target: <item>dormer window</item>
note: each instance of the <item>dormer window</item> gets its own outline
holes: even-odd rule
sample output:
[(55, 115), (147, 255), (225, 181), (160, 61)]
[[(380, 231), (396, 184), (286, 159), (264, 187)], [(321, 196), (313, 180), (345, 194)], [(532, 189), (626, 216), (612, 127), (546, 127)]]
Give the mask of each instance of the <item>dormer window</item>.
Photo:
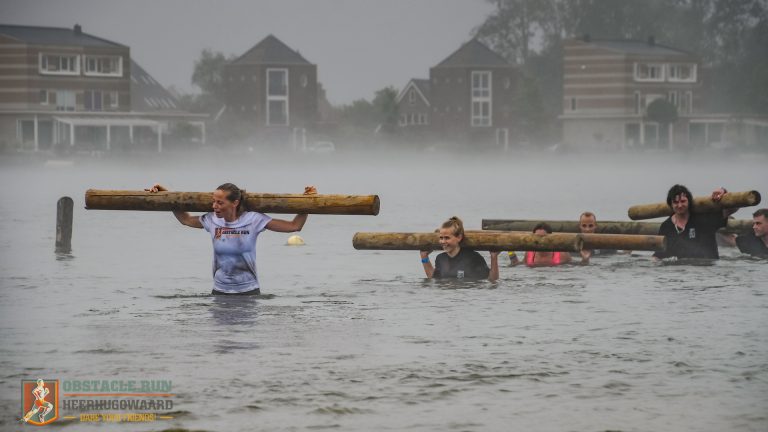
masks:
[(79, 55), (72, 55), (48, 54), (40, 53), (39, 58), (39, 73), (47, 75), (80, 75), (80, 60)]
[(123, 73), (122, 68), (122, 56), (98, 56), (84, 55), (85, 76), (101, 76), (122, 77)]

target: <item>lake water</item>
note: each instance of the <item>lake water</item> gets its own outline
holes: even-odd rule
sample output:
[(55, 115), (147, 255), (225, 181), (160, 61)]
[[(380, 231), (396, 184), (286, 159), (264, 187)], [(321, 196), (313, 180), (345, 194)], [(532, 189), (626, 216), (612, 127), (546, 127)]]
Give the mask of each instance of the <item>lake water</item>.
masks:
[[(698, 196), (720, 187), (768, 192), (765, 155), (719, 157), (672, 154), (603, 156), (506, 154), (502, 156), (380, 153), (373, 155), (319, 155), (312, 158), (250, 154), (214, 154), (196, 159), (169, 154), (128, 160), (86, 159), (63, 165), (0, 156), (0, 407), (0, 430), (20, 430), (20, 381), (39, 377), (64, 380), (171, 380), (174, 407), (168, 418), (149, 423), (93, 425), (61, 419), (49, 427), (64, 430), (160, 430), (174, 428), (211, 431), (251, 430), (584, 431), (764, 431), (768, 429), (768, 265), (721, 247), (722, 259), (712, 265), (655, 265), (644, 252), (593, 259), (593, 265), (545, 269), (508, 267), (503, 255), (500, 281), (459, 285), (425, 281), (417, 252), (353, 250), (350, 240), (356, 231), (429, 231), (454, 214), (464, 219), (467, 229), (479, 229), (481, 218), (570, 219), (589, 209), (601, 219), (625, 219), (629, 205), (663, 201), (671, 184), (684, 183)], [(207, 191), (228, 180), (252, 192), (301, 192), (306, 184), (316, 184), (320, 193), (380, 194), (380, 216), (311, 216), (302, 233), (306, 247), (285, 247), (288, 234), (262, 233), (257, 246), (262, 298), (211, 298), (211, 242), (207, 232), (180, 226), (170, 213), (83, 210), (85, 189), (141, 189), (157, 181), (174, 190)], [(70, 195), (75, 202), (72, 256), (54, 255), (56, 199)], [(742, 209), (735, 216), (747, 220), (754, 209)]]

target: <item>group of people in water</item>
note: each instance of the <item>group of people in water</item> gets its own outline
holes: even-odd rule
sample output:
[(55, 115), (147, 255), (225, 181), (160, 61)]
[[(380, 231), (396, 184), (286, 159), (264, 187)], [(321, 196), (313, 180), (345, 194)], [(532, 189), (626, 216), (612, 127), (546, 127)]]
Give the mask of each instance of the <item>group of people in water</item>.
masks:
[[(174, 211), (174, 216), (182, 225), (208, 230), (212, 239), (214, 252), (213, 265), (213, 295), (260, 295), (260, 289), (256, 269), (256, 241), (259, 234), (265, 230), (287, 233), (301, 231), (307, 220), (307, 214), (296, 215), (293, 220), (275, 219), (258, 212), (246, 211), (242, 208), (243, 191), (233, 184), (225, 183), (217, 188), (213, 195), (212, 211), (200, 216), (193, 216), (186, 212)], [(695, 213), (693, 195), (684, 185), (674, 185), (668, 192), (666, 202), (673, 214), (660, 225), (659, 234), (666, 238), (667, 250), (654, 253), (652, 259), (679, 258), (719, 259), (716, 232), (727, 225), (728, 218), (737, 209), (728, 209), (713, 213)], [(465, 235), (463, 223), (458, 217), (450, 217), (438, 230), (439, 242), (443, 252), (437, 256), (433, 265), (429, 259), (430, 251), (420, 251), (422, 265), (427, 278), (443, 279), (494, 280), (499, 278), (498, 251), (490, 251), (490, 267), (478, 252), (462, 246)], [(752, 231), (737, 236), (736, 243), (742, 252), (761, 258), (768, 258), (768, 207), (754, 211)], [(569, 252), (539, 252), (527, 251), (522, 262), (529, 267), (557, 266), (574, 262)], [(595, 213), (585, 212), (580, 215), (579, 226), (582, 233), (594, 233), (598, 227)], [(602, 250), (581, 250), (579, 264), (588, 264), (593, 256), (618, 252)], [(548, 224), (540, 223), (532, 230), (535, 235), (546, 235), (553, 232)], [(718, 203), (728, 191), (720, 188), (712, 192), (711, 199)], [(509, 252), (510, 264), (516, 265), (521, 263), (515, 252)], [(150, 192), (167, 191), (163, 186), (156, 184), (146, 190)], [(312, 195), (318, 193), (314, 186), (306, 186), (303, 194)]]

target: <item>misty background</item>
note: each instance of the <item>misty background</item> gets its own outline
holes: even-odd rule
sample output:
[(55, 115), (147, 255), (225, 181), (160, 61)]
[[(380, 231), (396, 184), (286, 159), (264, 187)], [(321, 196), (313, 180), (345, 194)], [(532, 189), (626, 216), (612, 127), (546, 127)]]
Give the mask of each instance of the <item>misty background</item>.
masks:
[(185, 93), (199, 91), (191, 82), (194, 65), (205, 48), (228, 56), (241, 54), (269, 34), (274, 34), (319, 67), (319, 79), (327, 89), (330, 101), (336, 104), (346, 104), (360, 98), (370, 98), (376, 90), (389, 86), (399, 86), (421, 73), (468, 39), (472, 31), (492, 9), (492, 5), (478, 0), (424, 0), (418, 1), (334, 0), (324, 1), (290, 0), (268, 0), (264, 1), (230, 0), (220, 2), (200, 0), (132, 1), (106, 0), (75, 0), (71, 1), (39, 0), (3, 0), (0, 4), (0, 22), (19, 25), (70, 27), (79, 22), (85, 32), (130, 46), (132, 56), (165, 86), (172, 86)]
[[(757, 140), (749, 143), (751, 148), (765, 151), (768, 109), (768, 3), (764, 0), (652, 0), (648, 1), (564, 0), (540, 1), (525, 0), (373, 1), (187, 1), (8, 1), (0, 3), (0, 16), (5, 24), (69, 27), (80, 23), (84, 32), (129, 46), (131, 56), (176, 97), (180, 107), (188, 112), (206, 115), (208, 145), (245, 150), (276, 148), (262, 143), (286, 142), (287, 148), (330, 140), (343, 149), (371, 148), (394, 142), (397, 150), (412, 149), (457, 148), (465, 150), (495, 150), (512, 148), (553, 149), (565, 140), (562, 116), (567, 111), (563, 97), (564, 43), (568, 38), (645, 41), (688, 53), (695, 58), (699, 70), (693, 114), (701, 116), (716, 114), (727, 123), (734, 116), (741, 123), (744, 116), (758, 125)], [(506, 107), (514, 118), (512, 127), (493, 121), (493, 127), (510, 128), (502, 135), (478, 137), (469, 132), (455, 139), (459, 144), (446, 145), (451, 133), (438, 138), (410, 133), (404, 125), (437, 124), (436, 118), (415, 118), (399, 112), (401, 94), (411, 79), (430, 78), (430, 69), (474, 37), (515, 67), (514, 100)], [(256, 131), (249, 116), (235, 113), (252, 109), (250, 104), (234, 105), (226, 87), (224, 67), (271, 34), (317, 67), (317, 101), (306, 110), (317, 110), (306, 129), (292, 120), (290, 126), (300, 128), (277, 137)], [(199, 134), (192, 126), (172, 132), (181, 149), (199, 148)], [(663, 137), (679, 115), (674, 112), (660, 118), (645, 118), (660, 125), (657, 133)], [(587, 129), (584, 133), (604, 140), (605, 131)], [(725, 138), (710, 141), (727, 146), (740, 139)], [(648, 148), (675, 148), (663, 143)]]

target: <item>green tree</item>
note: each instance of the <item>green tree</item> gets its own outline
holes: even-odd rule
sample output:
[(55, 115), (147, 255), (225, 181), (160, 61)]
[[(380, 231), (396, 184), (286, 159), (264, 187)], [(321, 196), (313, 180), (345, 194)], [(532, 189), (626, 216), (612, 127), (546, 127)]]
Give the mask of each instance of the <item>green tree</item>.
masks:
[(526, 64), (530, 55), (535, 37), (540, 36), (547, 32), (558, 31), (556, 2), (551, 2), (536, 0), (487, 0), (496, 5), (496, 9), (479, 27), (474, 30), (475, 36), (502, 55), (509, 61), (515, 64)]
[(394, 87), (389, 86), (376, 91), (372, 104), (372, 105), (378, 124), (382, 125), (383, 131), (388, 132), (392, 132), (397, 124), (399, 115), (398, 106), (396, 101), (398, 93)]
[(222, 52), (215, 52), (209, 49), (204, 49), (201, 53), (200, 58), (195, 61), (193, 74), (191, 80), (192, 84), (196, 86), (201, 90), (202, 94), (212, 99), (216, 102), (222, 103), (225, 99), (225, 87), (223, 77), (224, 66), (230, 61), (234, 59), (234, 56), (227, 57)]
[(646, 118), (650, 121), (666, 125), (676, 122), (678, 118), (677, 108), (667, 100), (659, 97), (649, 104), (646, 110)]
[(362, 128), (371, 131), (380, 126), (383, 131), (390, 132), (394, 130), (398, 120), (398, 109), (396, 101), (397, 95), (396, 89), (390, 86), (379, 90), (375, 92), (372, 103), (365, 99), (359, 99), (354, 101), (350, 104), (341, 107), (341, 122), (347, 126), (358, 129)]

